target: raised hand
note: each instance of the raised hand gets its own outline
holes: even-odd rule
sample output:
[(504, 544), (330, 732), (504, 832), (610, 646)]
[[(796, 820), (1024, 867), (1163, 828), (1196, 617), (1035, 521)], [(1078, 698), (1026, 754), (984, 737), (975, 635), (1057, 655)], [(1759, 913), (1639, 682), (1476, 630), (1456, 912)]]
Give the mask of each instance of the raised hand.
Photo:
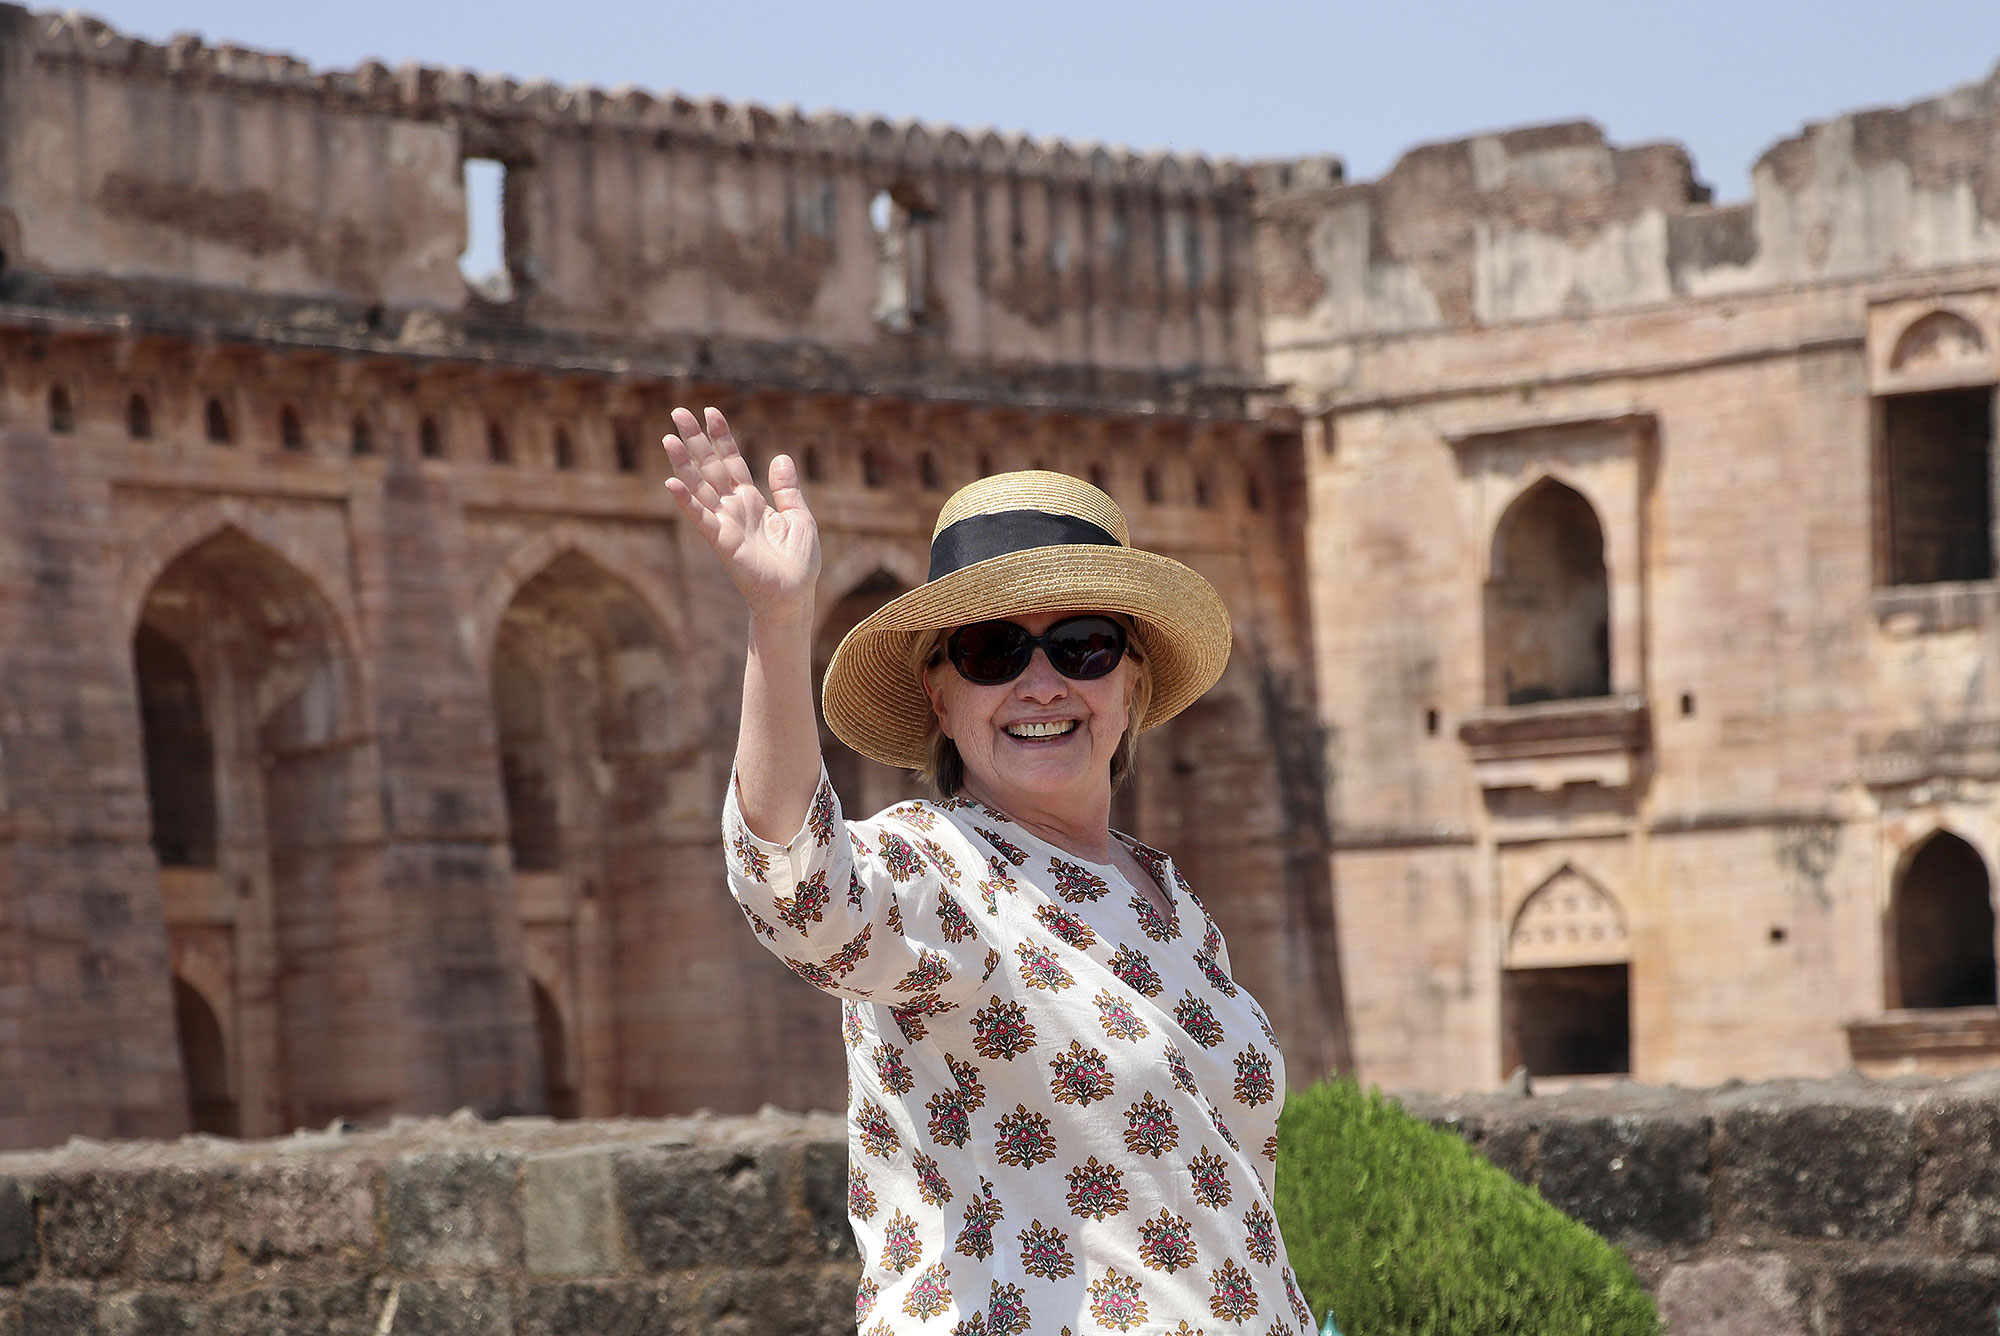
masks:
[(662, 442), (675, 473), (665, 484), (684, 515), (708, 543), (743, 596), (756, 614), (786, 613), (809, 604), (820, 569), (821, 553), (816, 523), (801, 493), (797, 467), (789, 455), (776, 455), (769, 466), (769, 499), (760, 491), (722, 413), (712, 407), (705, 409), (705, 428), (688, 409), (676, 408), (672, 414), (678, 434), (665, 435)]

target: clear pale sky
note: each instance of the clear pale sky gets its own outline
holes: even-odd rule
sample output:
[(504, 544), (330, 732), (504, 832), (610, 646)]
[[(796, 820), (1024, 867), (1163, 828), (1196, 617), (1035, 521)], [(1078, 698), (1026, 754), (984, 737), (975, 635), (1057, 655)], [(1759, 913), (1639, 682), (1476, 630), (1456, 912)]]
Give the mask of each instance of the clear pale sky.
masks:
[(2000, 60), (2000, 0), (1693, 0), (1637, 5), (1618, 0), (1331, 1), (1023, 0), (916, 3), (912, 0), (722, 0), (704, 5), (635, 0), (465, 3), (461, 0), (101, 0), (85, 7), (127, 31), (156, 41), (189, 29), (209, 39), (291, 52), (322, 68), (408, 60), (516, 75), (860, 112), (1251, 158), (1333, 152), (1345, 159), (1351, 180), (1379, 176), (1410, 145), (1494, 128), (1578, 118), (1597, 120), (1619, 144), (1679, 139), (1722, 201), (1747, 197), (1749, 167), (1765, 148), (1806, 123), (1851, 109), (1905, 103), (1984, 77)]

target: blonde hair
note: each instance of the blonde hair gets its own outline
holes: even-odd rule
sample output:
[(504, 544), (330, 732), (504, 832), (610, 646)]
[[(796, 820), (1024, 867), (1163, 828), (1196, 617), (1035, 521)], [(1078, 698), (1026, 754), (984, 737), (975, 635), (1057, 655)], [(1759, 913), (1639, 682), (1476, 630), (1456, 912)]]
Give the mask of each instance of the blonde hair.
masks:
[[(1114, 616), (1127, 630), (1126, 658), (1135, 666), (1135, 676), (1125, 728), (1110, 762), (1110, 782), (1115, 793), (1135, 768), (1139, 732), (1152, 700), (1152, 676), (1141, 639), (1126, 617)], [(933, 710), (925, 743), (926, 763), (915, 772), (917, 779), (942, 798), (955, 798), (964, 785), (964, 764), (954, 741), (943, 732)], [(921, 683), (930, 670), (945, 659), (944, 645), (955, 627), (919, 633), (911, 644), (909, 666)]]

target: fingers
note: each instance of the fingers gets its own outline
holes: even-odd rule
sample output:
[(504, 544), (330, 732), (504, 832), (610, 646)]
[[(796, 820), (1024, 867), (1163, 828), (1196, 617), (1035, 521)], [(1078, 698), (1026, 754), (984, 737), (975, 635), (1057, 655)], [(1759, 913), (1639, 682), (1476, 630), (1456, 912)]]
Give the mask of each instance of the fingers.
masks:
[[(690, 411), (684, 408), (675, 408), (672, 416), (691, 471), (676, 470), (688, 484), (693, 495), (706, 505), (715, 506), (735, 489), (737, 482), (732, 476), (727, 465), (719, 456), (715, 445)], [(670, 458), (674, 453), (669, 446)]]
[(665, 486), (683, 514), (712, 545), (718, 539), (721, 529), (720, 519), (715, 511), (701, 502), (691, 491), (684, 478), (677, 476), (667, 480)]
[(717, 408), (709, 407), (704, 410), (706, 434), (713, 445), (718, 459), (726, 470), (733, 485), (755, 485), (755, 480), (723, 414)]

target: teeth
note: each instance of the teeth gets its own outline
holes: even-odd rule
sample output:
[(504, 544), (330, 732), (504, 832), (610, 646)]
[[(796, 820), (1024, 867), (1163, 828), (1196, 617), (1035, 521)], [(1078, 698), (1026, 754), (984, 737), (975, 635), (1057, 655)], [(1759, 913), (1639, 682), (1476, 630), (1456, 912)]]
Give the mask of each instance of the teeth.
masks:
[(1076, 726), (1076, 720), (1064, 720), (1039, 723), (1024, 723), (1008, 726), (1005, 731), (1011, 736), (1019, 738), (1039, 738), (1061, 736), (1073, 731)]

